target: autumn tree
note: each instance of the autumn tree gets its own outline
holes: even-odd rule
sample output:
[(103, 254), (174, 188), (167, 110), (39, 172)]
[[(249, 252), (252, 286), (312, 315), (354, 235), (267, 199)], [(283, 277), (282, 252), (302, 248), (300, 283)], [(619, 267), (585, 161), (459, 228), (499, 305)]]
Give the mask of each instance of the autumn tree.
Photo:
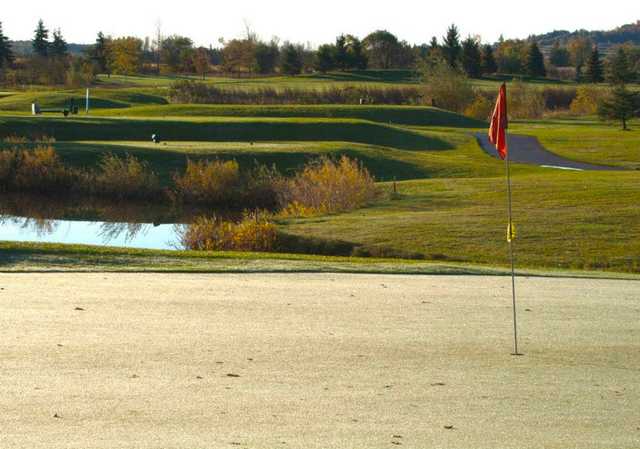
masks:
[(108, 65), (109, 69), (112, 73), (124, 75), (131, 75), (140, 73), (142, 66), (142, 50), (143, 42), (139, 39), (135, 37), (119, 37), (121, 38), (112, 39), (108, 47)]
[(198, 75), (202, 77), (204, 81), (209, 70), (210, 62), (210, 58), (209, 49), (202, 47), (200, 47), (194, 51), (193, 58), (193, 64), (195, 71)]
[(250, 72), (255, 70), (256, 64), (256, 56), (255, 54), (256, 42), (250, 39), (235, 39), (226, 43), (222, 51), (222, 63), (224, 70), (230, 73)]
[(187, 37), (177, 35), (173, 35), (163, 39), (161, 47), (161, 62), (166, 65), (166, 66), (170, 72), (175, 74), (181, 72), (181, 71), (188, 72), (193, 59), (193, 43), (191, 39)]

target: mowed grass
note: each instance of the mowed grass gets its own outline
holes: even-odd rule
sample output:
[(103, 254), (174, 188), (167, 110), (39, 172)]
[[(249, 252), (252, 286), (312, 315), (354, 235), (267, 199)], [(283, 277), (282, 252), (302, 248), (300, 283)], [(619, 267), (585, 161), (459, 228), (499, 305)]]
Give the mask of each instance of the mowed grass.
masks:
[(629, 123), (630, 131), (622, 131), (619, 123), (606, 123), (594, 118), (575, 118), (567, 117), (563, 118), (528, 121), (518, 121), (511, 125), (511, 132), (536, 136), (543, 145), (551, 151), (568, 159), (597, 164), (608, 165), (633, 169), (640, 169), (640, 120), (634, 120)]
[[(566, 172), (540, 168), (536, 173), (522, 173), (516, 165), (513, 178), (514, 219), (517, 235), (515, 246), (518, 266), (590, 269), (635, 272), (640, 271), (640, 190), (636, 173)], [(341, 215), (302, 220), (290, 220), (283, 224), (283, 229), (292, 234), (325, 238), (334, 236), (372, 248), (391, 247), (400, 251), (423, 254), (427, 259), (506, 266), (508, 262), (506, 236), (506, 185), (503, 177), (481, 179), (470, 178), (409, 181), (398, 184), (400, 199), (387, 200), (366, 209)]]

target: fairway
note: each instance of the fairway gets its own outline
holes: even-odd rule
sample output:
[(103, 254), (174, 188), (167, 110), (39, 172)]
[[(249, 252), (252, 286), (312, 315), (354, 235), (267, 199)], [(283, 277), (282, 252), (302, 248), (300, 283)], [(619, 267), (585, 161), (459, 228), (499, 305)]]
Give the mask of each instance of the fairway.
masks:
[(0, 448), (202, 448), (207, 447), (288, 448), (428, 448), (637, 448), (640, 440), (640, 381), (639, 282), (631, 281), (519, 278), (522, 357), (511, 357), (510, 279), (506, 277), (461, 276), (403, 276), (312, 274), (199, 275), (195, 274), (93, 274), (3, 274), (0, 278), (0, 327), (4, 340), (0, 378), (0, 407), (3, 411)]

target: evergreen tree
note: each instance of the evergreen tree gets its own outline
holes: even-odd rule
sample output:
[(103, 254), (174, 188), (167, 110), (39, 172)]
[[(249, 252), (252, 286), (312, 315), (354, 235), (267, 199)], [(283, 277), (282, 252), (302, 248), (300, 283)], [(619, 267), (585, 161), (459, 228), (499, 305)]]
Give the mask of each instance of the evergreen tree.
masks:
[(285, 43), (282, 50), (281, 73), (289, 75), (295, 75), (300, 74), (302, 70), (303, 64), (300, 52), (293, 44), (289, 43)]
[(49, 52), (50, 56), (55, 57), (63, 58), (68, 56), (68, 49), (67, 44), (61, 33), (61, 29), (58, 29), (53, 31), (53, 41), (50, 45)]
[(498, 70), (497, 64), (495, 60), (493, 49), (491, 45), (488, 44), (484, 46), (483, 45), (482, 54), (481, 70), (483, 74), (495, 74)]
[(626, 52), (623, 47), (620, 47), (609, 63), (608, 80), (611, 84), (619, 85), (623, 85), (632, 81), (633, 79), (633, 72), (631, 71)]
[(452, 24), (449, 28), (443, 42), (442, 49), (443, 55), (450, 67), (455, 68), (457, 67), (462, 49), (460, 43), (459, 33), (457, 28), (455, 24)]
[(12, 64), (14, 60), (14, 56), (8, 37), (3, 34), (2, 24), (0, 21), (0, 68), (3, 68)]
[(48, 41), (49, 33), (48, 29), (46, 29), (42, 20), (39, 20), (32, 43), (32, 47), (36, 55), (44, 57), (47, 57), (49, 52), (49, 43)]
[(354, 69), (362, 70), (366, 69), (368, 64), (368, 60), (363, 47), (362, 41), (356, 37), (352, 35), (347, 35), (346, 39), (347, 45), (347, 57), (349, 68)]
[(341, 70), (345, 70), (348, 66), (348, 60), (346, 38), (344, 35), (341, 35), (336, 38), (335, 51), (333, 59), (336, 67)]
[(98, 73), (106, 73), (108, 70), (107, 58), (108, 48), (107, 49), (108, 40), (101, 31), (99, 32), (96, 39), (94, 46), (90, 49), (90, 56)]
[(620, 120), (622, 124), (622, 130), (628, 130), (627, 121), (634, 117), (638, 116), (640, 112), (640, 108), (638, 94), (631, 92), (623, 85), (618, 85), (612, 92), (611, 98), (601, 103), (598, 109), (598, 114), (602, 120)]
[(334, 69), (335, 67), (335, 59), (334, 61), (335, 47), (329, 44), (324, 44), (319, 47), (316, 53), (314, 61), (314, 69), (319, 72), (325, 73)]
[(592, 83), (600, 83), (604, 81), (604, 73), (603, 66), (597, 46), (596, 44), (587, 63), (587, 71), (586, 75), (589, 82)]
[(475, 39), (469, 37), (462, 43), (462, 67), (466, 74), (471, 78), (479, 78), (481, 75), (481, 55), (479, 45)]
[(550, 53), (549, 60), (552, 65), (556, 67), (566, 67), (570, 65), (570, 56), (569, 51), (565, 48), (560, 46), (559, 42), (557, 40), (553, 46)]
[(534, 77), (546, 77), (546, 71), (544, 63), (544, 57), (541, 52), (537, 44), (538, 43), (533, 42), (529, 47), (527, 55), (526, 62), (525, 66), (527, 75)]

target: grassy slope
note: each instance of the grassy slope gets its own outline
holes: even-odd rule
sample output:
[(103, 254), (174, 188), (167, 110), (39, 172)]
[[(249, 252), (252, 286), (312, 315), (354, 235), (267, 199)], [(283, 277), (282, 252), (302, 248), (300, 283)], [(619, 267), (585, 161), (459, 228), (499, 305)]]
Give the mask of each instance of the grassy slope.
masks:
[(572, 118), (564, 118), (562, 119), (554, 119), (517, 122), (510, 127), (513, 132), (537, 136), (541, 143), (553, 152), (569, 159), (599, 164), (625, 167), (633, 169), (640, 169), (640, 120), (630, 122), (631, 131), (621, 131), (619, 124), (604, 123), (596, 119)]
[[(502, 164), (481, 152), (469, 134), (477, 124), (428, 108), (364, 107), (230, 107), (177, 105), (133, 108), (130, 112), (138, 117), (79, 117), (64, 119), (57, 117), (0, 116), (0, 133), (27, 134), (35, 131), (57, 136), (58, 148), (65, 158), (75, 164), (93, 165), (104, 151), (134, 153), (148, 160), (167, 182), (171, 173), (183, 165), (186, 156), (236, 158), (245, 166), (257, 161), (277, 164), (284, 171), (296, 168), (309, 158), (324, 153), (345, 153), (360, 159), (381, 179), (423, 179), (400, 183), (400, 200), (384, 200), (372, 207), (348, 214), (303, 220), (291, 220), (281, 224), (286, 232), (322, 238), (341, 238), (368, 248), (387, 247), (442, 260), (501, 265), (506, 264), (504, 234), (504, 182), (502, 178)], [(640, 218), (635, 205), (640, 201), (635, 173), (567, 173), (529, 167), (514, 167), (515, 213), (520, 238), (517, 245), (519, 264), (532, 267), (601, 268), (623, 271), (639, 271), (640, 260), (633, 254), (640, 254), (637, 224)], [(545, 141), (544, 133), (571, 140), (586, 134), (577, 132), (594, 124), (551, 122), (536, 128), (536, 122), (515, 124), (514, 131), (536, 134), (554, 151), (554, 141)], [(151, 145), (147, 138), (157, 131), (168, 141), (166, 145)], [(623, 157), (631, 147), (628, 140), (618, 146), (621, 150), (620, 163), (629, 164)], [(567, 150), (567, 157), (581, 159), (581, 154)], [(453, 126), (448, 128), (436, 126), (448, 121)], [(180, 117), (163, 117), (164, 113), (184, 115)], [(595, 140), (601, 129), (589, 134)], [(607, 158), (590, 161), (606, 164)], [(607, 138), (603, 143), (615, 145)]]
[[(640, 207), (640, 193), (636, 173), (573, 173), (540, 169), (538, 173), (519, 173), (516, 167), (514, 175), (514, 218), (519, 238), (515, 244), (519, 266), (640, 271)], [(295, 234), (329, 238), (333, 235), (370, 247), (393, 247), (402, 251), (422, 253), (428, 258), (452, 261), (494, 264), (503, 266), (507, 264), (505, 189), (503, 177), (480, 179), (440, 179), (404, 182), (399, 185), (401, 199), (386, 202), (348, 214), (304, 220), (291, 220), (284, 224), (284, 231)]]

